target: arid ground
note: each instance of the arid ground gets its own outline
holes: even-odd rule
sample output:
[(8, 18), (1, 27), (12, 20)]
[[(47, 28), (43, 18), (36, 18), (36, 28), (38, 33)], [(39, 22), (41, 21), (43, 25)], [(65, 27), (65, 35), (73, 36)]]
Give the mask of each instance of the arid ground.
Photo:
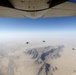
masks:
[(46, 42), (42, 42), (41, 40), (37, 42), (38, 41), (29, 41), (29, 44), (26, 44), (27, 41), (23, 40), (25, 41), (18, 41), (20, 40), (9, 42), (0, 42), (0, 75), (76, 75), (76, 44), (74, 38), (73, 40), (67, 39), (69, 40), (65, 39), (60, 39), (62, 40), (46, 40)]

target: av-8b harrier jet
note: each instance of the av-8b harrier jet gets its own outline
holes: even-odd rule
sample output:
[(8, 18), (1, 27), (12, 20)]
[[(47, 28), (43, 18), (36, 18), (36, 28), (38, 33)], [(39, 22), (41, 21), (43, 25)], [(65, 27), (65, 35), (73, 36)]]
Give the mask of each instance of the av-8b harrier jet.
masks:
[(28, 18), (37, 18), (44, 17), (42, 18), (52, 17), (67, 16), (76, 16), (76, 3), (68, 1), (69, 0), (0, 0), (0, 17), (13, 17)]

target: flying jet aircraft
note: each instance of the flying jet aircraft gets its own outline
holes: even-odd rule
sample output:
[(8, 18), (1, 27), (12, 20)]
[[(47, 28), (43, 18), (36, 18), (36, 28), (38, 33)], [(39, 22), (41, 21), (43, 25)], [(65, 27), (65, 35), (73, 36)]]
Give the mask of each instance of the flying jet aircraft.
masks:
[(26, 42), (26, 44), (29, 44), (29, 42)]
[(42, 18), (52, 17), (67, 16), (76, 16), (76, 3), (68, 1), (69, 0), (0, 0), (0, 17), (14, 17), (19, 18), (17, 17), (22, 18), (37, 18), (44, 17)]
[(76, 50), (75, 48), (72, 48), (72, 50)]
[(43, 42), (47, 42), (45, 41), (43, 40)]

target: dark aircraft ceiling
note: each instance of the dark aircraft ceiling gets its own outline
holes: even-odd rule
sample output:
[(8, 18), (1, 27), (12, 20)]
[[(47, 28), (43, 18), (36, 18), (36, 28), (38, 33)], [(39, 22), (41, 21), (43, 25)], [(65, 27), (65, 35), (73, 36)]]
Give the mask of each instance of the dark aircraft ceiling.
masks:
[[(62, 3), (66, 1), (69, 1), (67, 0), (48, 0), (47, 5), (48, 3), (50, 8)], [(14, 7), (10, 2), (9, 0), (0, 0), (0, 6), (11, 7), (9, 8), (14, 8)]]
[(10, 0), (0, 0), (0, 6), (2, 6), (14, 8), (13, 5), (8, 1)]

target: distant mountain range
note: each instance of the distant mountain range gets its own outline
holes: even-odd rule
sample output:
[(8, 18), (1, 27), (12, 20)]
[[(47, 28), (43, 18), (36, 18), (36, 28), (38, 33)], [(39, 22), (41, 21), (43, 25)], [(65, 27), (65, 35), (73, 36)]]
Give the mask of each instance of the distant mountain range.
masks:
[[(55, 58), (55, 59), (59, 57), (60, 57), (60, 53), (59, 55), (60, 51), (62, 51), (64, 47), (63, 45), (60, 46), (54, 46), (56, 47), (51, 46), (47, 46), (38, 48), (34, 48), (30, 49), (25, 53), (31, 55), (32, 55), (32, 59), (35, 59), (35, 63), (37, 64), (41, 64), (41, 66), (39, 70), (38, 71), (37, 75), (42, 75), (42, 72), (45, 71), (45, 74), (43, 75), (47, 74), (45, 75), (49, 75), (49, 71), (51, 74), (52, 75), (54, 74), (51, 72), (58, 69), (56, 68), (58, 67), (53, 68), (51, 65), (51, 64), (48, 63), (47, 60)], [(52, 70), (52, 71), (51, 71), (51, 70)]]

